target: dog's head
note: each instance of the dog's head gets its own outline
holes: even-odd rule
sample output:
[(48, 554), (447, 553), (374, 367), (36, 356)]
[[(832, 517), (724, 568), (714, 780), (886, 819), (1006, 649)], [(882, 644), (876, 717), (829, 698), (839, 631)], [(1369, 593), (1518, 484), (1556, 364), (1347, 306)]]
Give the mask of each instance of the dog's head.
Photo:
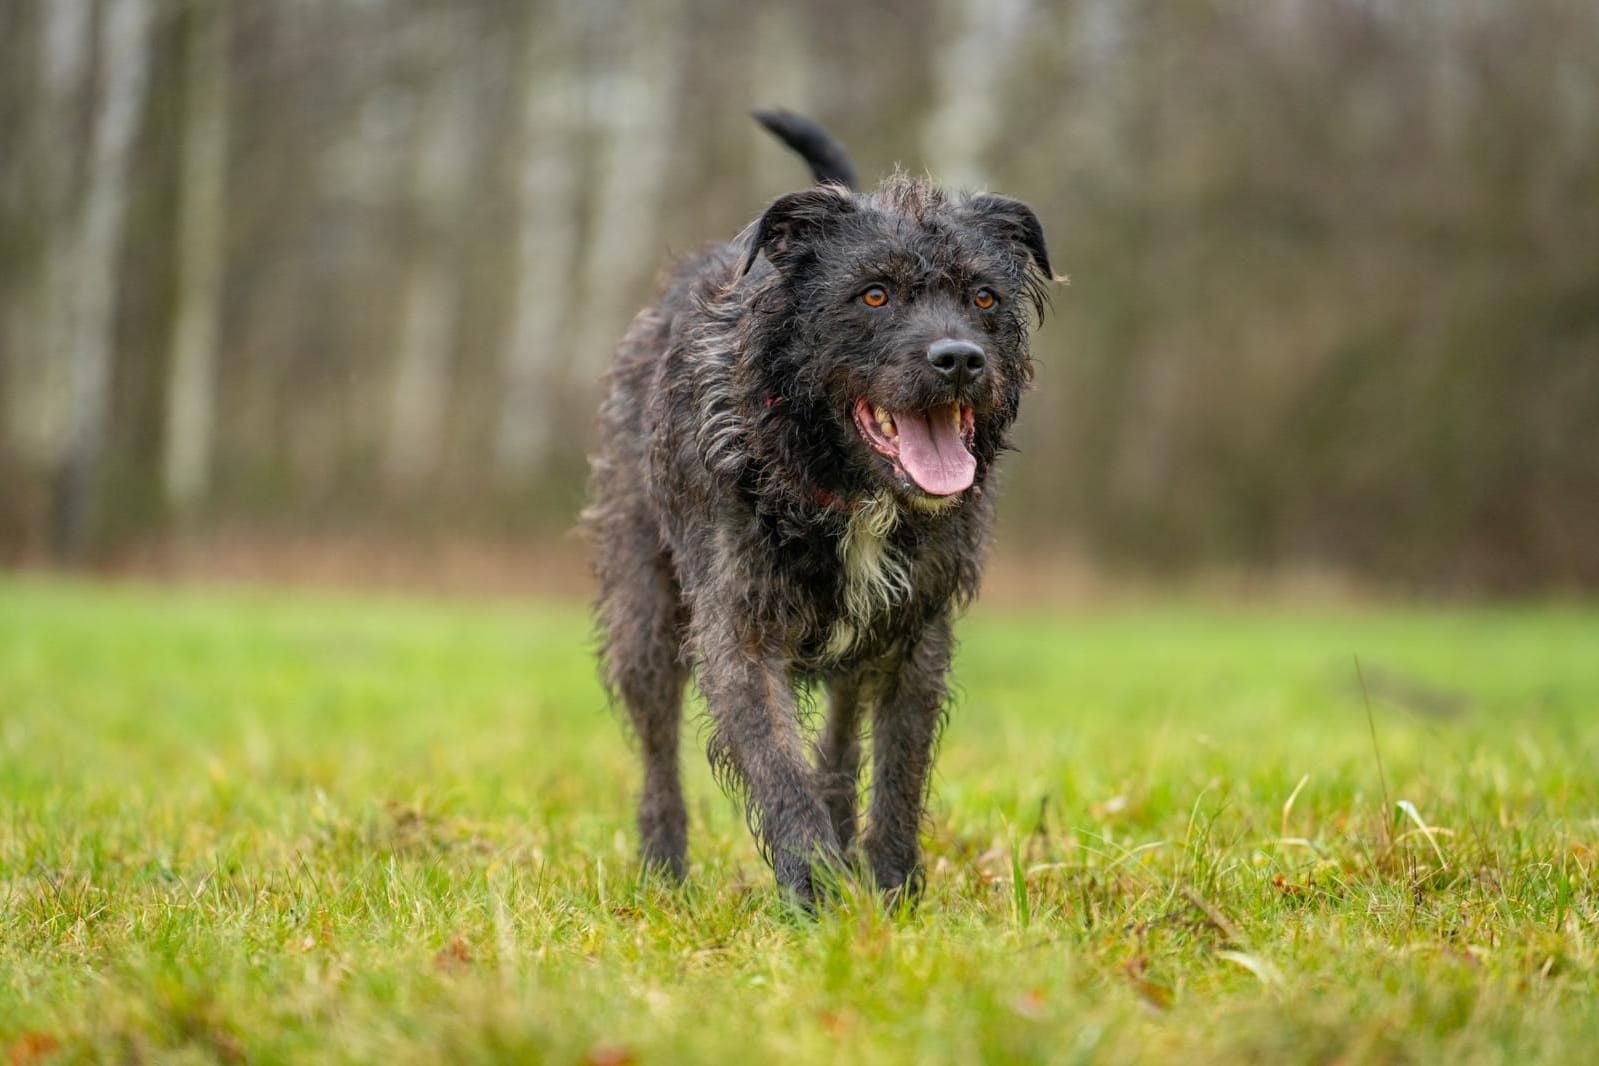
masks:
[(829, 470), (850, 490), (889, 488), (902, 503), (929, 512), (952, 506), (983, 481), (1004, 442), (1031, 374), (1028, 333), (1045, 304), (1045, 285), (1053, 276), (1042, 230), (1034, 211), (1018, 201), (995, 195), (950, 196), (926, 181), (896, 176), (868, 196), (827, 185), (781, 197), (746, 233), (742, 276), (763, 256), (772, 264), (752, 302), (760, 387), (784, 405), (789, 452), (800, 450), (807, 469)]

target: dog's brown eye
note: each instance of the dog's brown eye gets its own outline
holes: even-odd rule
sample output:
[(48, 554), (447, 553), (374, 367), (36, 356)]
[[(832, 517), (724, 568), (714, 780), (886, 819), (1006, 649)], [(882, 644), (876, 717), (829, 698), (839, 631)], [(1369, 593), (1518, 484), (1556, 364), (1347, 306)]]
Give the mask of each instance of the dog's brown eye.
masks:
[(980, 288), (974, 295), (974, 302), (977, 307), (982, 310), (988, 310), (993, 308), (997, 302), (997, 297), (990, 289), (984, 288)]
[(880, 308), (886, 305), (889, 299), (887, 291), (880, 286), (873, 286), (864, 291), (861, 295), (861, 301), (871, 308)]

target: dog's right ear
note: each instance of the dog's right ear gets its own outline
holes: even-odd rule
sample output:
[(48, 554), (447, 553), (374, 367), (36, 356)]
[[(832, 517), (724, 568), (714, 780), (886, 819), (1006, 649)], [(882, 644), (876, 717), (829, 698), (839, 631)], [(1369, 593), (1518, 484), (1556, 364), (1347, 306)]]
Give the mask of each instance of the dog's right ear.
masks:
[(808, 190), (787, 194), (774, 201), (757, 221), (745, 231), (743, 238), (745, 249), (738, 271), (739, 278), (747, 274), (762, 253), (775, 263), (780, 261), (799, 244), (807, 238), (855, 209), (853, 198), (846, 188), (833, 184), (824, 184)]

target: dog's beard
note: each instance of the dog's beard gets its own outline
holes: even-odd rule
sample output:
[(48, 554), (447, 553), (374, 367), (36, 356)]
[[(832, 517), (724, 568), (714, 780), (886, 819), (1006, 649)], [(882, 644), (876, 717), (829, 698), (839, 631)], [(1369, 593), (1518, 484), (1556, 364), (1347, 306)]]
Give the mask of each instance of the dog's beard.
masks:
[(894, 473), (933, 500), (955, 500), (975, 483), (978, 462), (971, 448), (975, 433), (975, 415), (972, 407), (954, 402), (935, 405), (923, 410), (893, 411), (862, 398), (856, 401), (852, 413), (857, 432), (873, 451), (892, 462)]

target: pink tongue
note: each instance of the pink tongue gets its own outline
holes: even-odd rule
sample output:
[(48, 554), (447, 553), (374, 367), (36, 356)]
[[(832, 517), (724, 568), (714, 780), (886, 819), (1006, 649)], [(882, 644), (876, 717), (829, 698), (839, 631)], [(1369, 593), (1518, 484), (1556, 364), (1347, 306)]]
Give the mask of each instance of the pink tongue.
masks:
[(898, 434), (900, 463), (920, 488), (931, 495), (944, 496), (962, 492), (971, 486), (975, 478), (976, 461), (961, 439), (956, 420), (956, 405), (950, 404), (919, 412), (892, 412)]

